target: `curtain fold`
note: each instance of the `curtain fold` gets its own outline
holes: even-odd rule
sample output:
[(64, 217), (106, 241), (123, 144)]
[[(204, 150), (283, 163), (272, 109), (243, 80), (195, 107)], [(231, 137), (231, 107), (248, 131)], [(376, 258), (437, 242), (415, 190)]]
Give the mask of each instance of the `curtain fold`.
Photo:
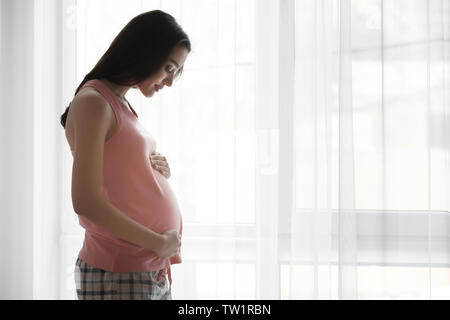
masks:
[(31, 106), (33, 102), (33, 13), (33, 3), (29, 1), (9, 1), (1, 0), (0, 5), (0, 47), (1, 51), (0, 66), (0, 97), (2, 102), (0, 110), (0, 187), (0, 250), (1, 254), (0, 273), (0, 295), (1, 299), (33, 298), (33, 289), (29, 284), (33, 282), (33, 162), (34, 158), (33, 149), (33, 134), (34, 114)]
[(301, 0), (295, 2), (295, 101), (294, 105), (295, 147), (295, 184), (296, 204), (292, 214), (292, 259), (290, 268), (291, 284), (290, 297), (313, 299), (444, 299), (449, 297), (449, 269), (448, 158), (448, 123), (447, 119), (449, 84), (449, 1), (349, 1), (319, 1)]
[(1, 276), (0, 297), (4, 299), (57, 299), (61, 297), (61, 285), (67, 271), (64, 265), (62, 234), (65, 226), (62, 222), (62, 207), (71, 207), (71, 199), (64, 196), (63, 190), (71, 189), (63, 177), (63, 169), (68, 163), (63, 156), (64, 131), (58, 121), (68, 95), (73, 92), (75, 83), (72, 77), (75, 69), (73, 34), (74, 20), (70, 10), (74, 8), (75, 0), (49, 0), (21, 1), (1, 0), (1, 32), (0, 36), (1, 50), (0, 95), (3, 103), (0, 109), (0, 118), (2, 123), (0, 127), (2, 156), (0, 165), (1, 179), (0, 205), (2, 213), (0, 217), (1, 239)]

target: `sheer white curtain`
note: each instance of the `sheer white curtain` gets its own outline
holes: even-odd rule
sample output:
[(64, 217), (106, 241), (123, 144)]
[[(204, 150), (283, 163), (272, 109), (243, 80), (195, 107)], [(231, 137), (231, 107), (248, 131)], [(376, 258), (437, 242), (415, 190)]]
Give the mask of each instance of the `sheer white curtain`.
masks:
[(33, 94), (23, 94), (24, 88), (32, 88), (33, 52), (32, 48), (33, 26), (33, 10), (29, 8), (27, 1), (2, 1), (0, 3), (0, 48), (1, 52), (0, 69), (0, 97), (2, 102), (0, 109), (0, 198), (0, 250), (1, 254), (0, 263), (0, 298), (5, 299), (17, 297), (32, 298), (33, 294), (32, 290), (33, 272), (32, 266), (33, 258), (33, 178), (33, 115), (29, 107), (33, 100)]
[(446, 110), (448, 106), (448, 1), (401, 1), (385, 3), (381, 1), (248, 1), (135, 1), (112, 5), (98, 1), (78, 1), (78, 82), (93, 65), (118, 31), (132, 16), (144, 10), (161, 9), (171, 13), (184, 28), (192, 40), (193, 48), (182, 77), (172, 88), (149, 100), (143, 99), (138, 92), (130, 92), (130, 99), (157, 140), (160, 151), (168, 157), (173, 173), (170, 179), (177, 193), (185, 224), (183, 244), (184, 264), (174, 266), (174, 298), (263, 298), (276, 299), (419, 298), (448, 297), (449, 278), (448, 255), (447, 177)]
[(449, 243), (450, 223), (449, 213), (448, 122), (450, 84), (449, 53), (450, 1), (446, 0), (349, 1), (302, 0), (295, 2), (295, 52), (294, 127), (295, 207), (291, 219), (291, 260), (288, 268), (291, 297), (307, 298), (376, 299), (448, 299), (450, 295)]
[(419, 299), (450, 298), (448, 190), (449, 31), (450, 0), (339, 0), (210, 0), (140, 0), (128, 1), (96, 0), (0, 0), (1, 87), (0, 130), (1, 155), (0, 230), (0, 298), (75, 299), (74, 264), (84, 236), (70, 202), (71, 155), (58, 120), (80, 82), (98, 60), (121, 28), (136, 14), (158, 8), (173, 15), (189, 35), (193, 49), (185, 64), (184, 75), (171, 86), (148, 100), (133, 89), (126, 95), (142, 122), (157, 140), (157, 150), (167, 157), (172, 171), (171, 182), (183, 215), (183, 264), (173, 266), (173, 299)]
[(74, 50), (70, 45), (75, 29), (71, 13), (75, 0), (0, 0), (0, 98), (2, 102), (0, 108), (0, 267), (0, 299), (57, 299), (61, 297), (60, 292), (64, 269), (62, 251), (62, 206), (70, 206), (70, 200), (64, 199), (62, 189), (68, 183), (61, 176), (64, 166), (61, 155), (64, 148), (64, 132), (58, 120), (63, 106), (73, 92), (75, 84), (74, 73), (75, 69)]

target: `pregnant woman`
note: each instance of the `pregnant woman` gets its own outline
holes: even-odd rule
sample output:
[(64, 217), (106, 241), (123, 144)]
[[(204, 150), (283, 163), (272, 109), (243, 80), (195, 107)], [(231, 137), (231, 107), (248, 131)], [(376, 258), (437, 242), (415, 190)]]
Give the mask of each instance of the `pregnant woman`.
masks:
[(61, 116), (61, 122), (73, 156), (72, 183), (72, 203), (80, 224), (85, 230), (84, 242), (75, 264), (75, 279), (78, 299), (172, 299), (170, 264), (182, 263), (180, 252), (182, 229), (182, 219), (176, 198), (167, 180), (170, 176), (170, 171), (166, 158), (156, 151), (156, 141), (138, 120), (138, 116), (125, 97), (129, 88), (136, 88), (146, 97), (151, 97), (165, 86), (171, 86), (174, 79), (181, 74), (186, 58), (191, 49), (189, 38), (171, 15), (159, 10), (154, 10), (136, 16), (124, 27), (92, 70), (85, 76), (69, 106)]

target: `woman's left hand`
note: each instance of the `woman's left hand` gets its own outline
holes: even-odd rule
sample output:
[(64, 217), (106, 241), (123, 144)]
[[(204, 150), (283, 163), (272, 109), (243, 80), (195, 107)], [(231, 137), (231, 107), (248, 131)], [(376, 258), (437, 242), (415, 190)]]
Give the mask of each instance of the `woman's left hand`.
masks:
[(170, 173), (170, 169), (168, 164), (166, 158), (159, 153), (155, 152), (151, 154), (151, 162), (152, 166), (168, 179), (171, 175)]

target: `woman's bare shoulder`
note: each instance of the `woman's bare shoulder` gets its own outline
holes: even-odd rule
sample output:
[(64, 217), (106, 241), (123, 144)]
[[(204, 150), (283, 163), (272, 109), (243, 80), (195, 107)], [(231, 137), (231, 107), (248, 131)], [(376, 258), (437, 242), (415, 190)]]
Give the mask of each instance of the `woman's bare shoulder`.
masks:
[(68, 138), (70, 144), (71, 137), (74, 133), (74, 129), (82, 124), (87, 119), (102, 119), (106, 122), (105, 124), (108, 128), (108, 132), (107, 139), (109, 136), (109, 132), (115, 128), (115, 118), (113, 112), (110, 107), (108, 102), (103, 95), (93, 88), (89, 87), (85, 87), (78, 92), (76, 96), (72, 99), (66, 121), (66, 135)]
[(103, 107), (107, 106), (108, 102), (102, 94), (95, 89), (91, 87), (85, 87), (79, 90), (79, 91), (72, 100), (71, 105), (79, 106), (79, 105), (87, 104), (92, 105), (92, 104), (99, 105)]

